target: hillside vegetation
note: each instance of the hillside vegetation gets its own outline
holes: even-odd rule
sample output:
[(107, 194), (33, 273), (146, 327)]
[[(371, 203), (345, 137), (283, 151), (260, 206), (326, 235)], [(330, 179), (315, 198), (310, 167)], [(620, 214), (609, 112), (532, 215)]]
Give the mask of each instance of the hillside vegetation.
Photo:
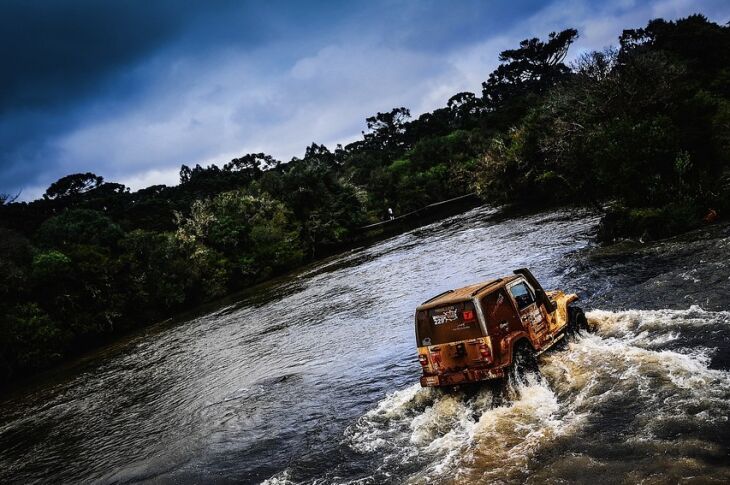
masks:
[(389, 207), (398, 215), (435, 202), (475, 192), (487, 203), (540, 207), (559, 204), (611, 205), (598, 234), (602, 239), (663, 237), (699, 225), (710, 208), (724, 217), (730, 207), (730, 29), (696, 15), (674, 22), (653, 19), (645, 28), (623, 31), (618, 48), (586, 54), (569, 67), (564, 60), (578, 32), (572, 29), (524, 42), (500, 54), (500, 66), (486, 78), (481, 93), (458, 92), (446, 106), (412, 120), (408, 109), (401, 107), (367, 118), (367, 130), (359, 141), (332, 149), (312, 143), (303, 156), (284, 163), (262, 153), (248, 154), (219, 166), (181, 166), (179, 186), (153, 186), (135, 192), (90, 173), (69, 175), (52, 184), (41, 200), (18, 204), (5, 195), (0, 206), (0, 381), (6, 382), (50, 366), (63, 358), (99, 344), (115, 334), (138, 327), (282, 273), (358, 238), (361, 226), (386, 218)]

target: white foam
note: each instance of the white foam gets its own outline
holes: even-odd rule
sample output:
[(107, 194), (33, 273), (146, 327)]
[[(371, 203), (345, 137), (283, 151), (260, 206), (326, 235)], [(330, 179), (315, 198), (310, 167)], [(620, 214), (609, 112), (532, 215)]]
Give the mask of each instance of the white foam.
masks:
[(292, 485), (296, 482), (290, 481), (290, 474), (288, 470), (285, 470), (261, 482), (261, 485)]

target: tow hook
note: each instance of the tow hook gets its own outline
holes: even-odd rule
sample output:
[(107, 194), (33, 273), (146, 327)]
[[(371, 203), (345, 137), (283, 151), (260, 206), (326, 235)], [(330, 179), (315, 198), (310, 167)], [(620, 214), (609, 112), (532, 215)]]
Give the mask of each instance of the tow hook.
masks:
[(466, 354), (466, 348), (464, 342), (457, 344), (455, 348), (456, 352), (455, 356), (458, 357), (464, 357)]

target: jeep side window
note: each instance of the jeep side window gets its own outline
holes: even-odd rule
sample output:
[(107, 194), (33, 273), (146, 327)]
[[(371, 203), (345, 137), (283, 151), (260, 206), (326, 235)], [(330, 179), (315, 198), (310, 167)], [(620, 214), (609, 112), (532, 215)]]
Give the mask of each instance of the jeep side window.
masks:
[(521, 310), (525, 308), (535, 302), (535, 298), (533, 293), (524, 282), (522, 282), (516, 285), (515, 285), (510, 288), (510, 292), (515, 300), (519, 309)]

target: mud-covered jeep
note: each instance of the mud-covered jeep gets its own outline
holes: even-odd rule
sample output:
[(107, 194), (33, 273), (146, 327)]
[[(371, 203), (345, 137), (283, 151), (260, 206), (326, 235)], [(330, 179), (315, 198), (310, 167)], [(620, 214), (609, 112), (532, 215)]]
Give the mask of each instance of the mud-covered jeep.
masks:
[(419, 360), (423, 370), (420, 382), (423, 387), (448, 386), (503, 377), (515, 362), (528, 361), (549, 348), (565, 336), (568, 330), (586, 328), (587, 322), (581, 309), (570, 305), (579, 297), (559, 291), (544, 291), (529, 269), (516, 269), (512, 275), (442, 293), (426, 301), (416, 309), (415, 326)]

